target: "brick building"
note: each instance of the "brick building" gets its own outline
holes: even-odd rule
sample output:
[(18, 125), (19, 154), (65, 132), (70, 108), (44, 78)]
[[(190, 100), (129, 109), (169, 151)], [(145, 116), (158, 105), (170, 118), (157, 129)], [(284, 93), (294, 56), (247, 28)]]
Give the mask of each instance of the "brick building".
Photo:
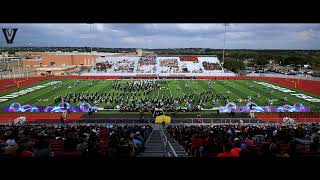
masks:
[(98, 54), (90, 53), (59, 53), (61, 52), (55, 53), (38, 53), (28, 52), (30, 53), (25, 53), (21, 54), (22, 58), (22, 62), (25, 67), (42, 67), (55, 66), (70, 65), (68, 66), (76, 65), (91, 66), (95, 64), (96, 60), (99, 56)]

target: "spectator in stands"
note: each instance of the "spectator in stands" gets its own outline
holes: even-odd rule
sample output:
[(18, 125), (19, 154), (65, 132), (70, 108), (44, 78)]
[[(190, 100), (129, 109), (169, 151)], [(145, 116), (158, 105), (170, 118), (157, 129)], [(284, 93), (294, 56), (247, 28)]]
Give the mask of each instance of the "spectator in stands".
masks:
[(39, 137), (39, 141), (36, 144), (34, 148), (34, 152), (33, 153), (35, 158), (49, 158), (49, 153), (48, 144), (47, 140), (43, 137)]
[(211, 63), (206, 61), (205, 60), (202, 64), (205, 70), (222, 70), (221, 66), (217, 63)]
[(32, 144), (30, 143), (25, 143), (27, 144), (23, 144), (21, 148), (21, 154), (20, 152), (19, 157), (24, 158), (31, 158), (33, 157), (32, 148)]
[(135, 147), (133, 143), (131, 142), (129, 138), (120, 138), (119, 148), (118, 153), (119, 151), (119, 156), (122, 157), (134, 157), (135, 155)]
[(294, 137), (295, 136), (292, 136), (288, 144), (288, 152), (291, 157), (296, 157), (297, 153), (297, 143)]
[(233, 148), (231, 149), (231, 153), (234, 154), (239, 154), (241, 150), (241, 143), (240, 139), (236, 137), (234, 140)]
[(310, 150), (313, 152), (320, 152), (320, 148), (319, 137), (318, 136), (314, 136), (312, 140), (312, 143), (310, 145)]
[(200, 155), (199, 149), (202, 145), (202, 141), (200, 136), (199, 134), (195, 134), (191, 139), (191, 145), (192, 155), (196, 157), (199, 157)]
[(81, 155), (85, 156), (87, 151), (88, 151), (88, 143), (86, 142), (86, 138), (87, 137), (83, 136), (81, 137), (80, 138), (78, 145), (77, 143), (76, 150), (78, 151), (82, 154)]
[(272, 139), (273, 138), (267, 137), (265, 142), (263, 144), (261, 150), (261, 157), (264, 158), (270, 158), (272, 157), (272, 153), (276, 153), (277, 152), (277, 148), (274, 144), (271, 149)]
[(217, 137), (214, 136), (213, 131), (210, 131), (209, 137), (207, 142), (204, 146), (204, 153), (210, 157), (215, 157), (215, 155), (219, 152), (220, 152), (218, 143), (217, 142)]
[(269, 152), (270, 152), (272, 157), (275, 157), (279, 152), (279, 148), (277, 144), (277, 142), (275, 138), (272, 138), (271, 142), (269, 146)]
[(120, 144), (120, 139), (118, 135), (117, 135), (115, 131), (112, 131), (110, 134), (108, 142), (109, 152), (109, 157), (116, 157), (117, 155)]
[(141, 57), (138, 62), (139, 66), (145, 66), (152, 65), (156, 65), (156, 57), (154, 56), (148, 56), (146, 57)]
[(76, 150), (76, 147), (78, 143), (78, 139), (75, 137), (74, 137), (73, 133), (69, 133), (64, 141), (64, 150), (68, 152), (71, 152)]
[(245, 144), (248, 148), (252, 148), (253, 144), (254, 144), (254, 140), (253, 140), (251, 135), (248, 135), (247, 139), (245, 140)]
[(313, 143), (315, 137), (316, 139), (316, 136), (318, 140), (320, 137), (319, 135), (320, 131), (318, 131), (318, 130), (314, 128), (313, 130), (312, 128), (312, 132), (313, 132), (310, 138), (311, 138), (311, 142)]
[(96, 133), (96, 131), (94, 128), (90, 133), (90, 135), (88, 141), (88, 156), (93, 157), (99, 157), (99, 146), (98, 137)]
[(5, 141), (4, 142), (5, 138), (4, 132), (0, 131), (0, 153), (4, 151), (3, 148), (7, 146), (6, 142)]
[(6, 142), (7, 146), (4, 147), (4, 154), (11, 155), (15, 156), (17, 152), (18, 148), (18, 146), (14, 138), (12, 137), (10, 137)]
[(178, 63), (177, 59), (165, 59), (160, 61), (160, 66), (172, 67), (173, 68), (178, 68)]
[(136, 135), (132, 134), (131, 136), (135, 136), (132, 138), (132, 142), (135, 147), (136, 147), (136, 151), (139, 152), (140, 152), (144, 149), (142, 139), (141, 137), (140, 139), (141, 135), (140, 137), (140, 132), (136, 132), (138, 133)]
[(229, 157), (238, 158), (240, 157), (239, 153), (238, 153), (235, 151), (231, 152), (232, 148), (232, 144), (228, 142), (227, 142), (223, 144), (223, 153), (220, 153), (216, 156), (219, 157)]

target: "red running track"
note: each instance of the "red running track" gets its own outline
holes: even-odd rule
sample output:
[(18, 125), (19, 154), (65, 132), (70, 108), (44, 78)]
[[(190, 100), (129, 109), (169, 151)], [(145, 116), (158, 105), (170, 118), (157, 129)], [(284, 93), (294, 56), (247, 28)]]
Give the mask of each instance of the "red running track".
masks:
[(320, 113), (256, 113), (255, 116), (257, 118), (263, 121), (263, 122), (274, 123), (282, 122), (283, 118), (285, 117), (294, 118), (296, 123), (300, 123), (315, 122), (319, 123), (320, 121)]
[(18, 88), (17, 83), (15, 82), (19, 82), (19, 87), (23, 87), (28, 86), (34, 84), (35, 84), (41, 80), (45, 79), (45, 77), (32, 77), (28, 78), (16, 78), (14, 82), (14, 79), (1, 79), (0, 82), (0, 93), (9, 91), (10, 90)]
[[(13, 120), (19, 117), (26, 117), (27, 121), (27, 123), (59, 123), (62, 114), (60, 113), (2, 113), (4, 114), (0, 114), (0, 123), (6, 124), (9, 123), (13, 123)], [(84, 114), (85, 113), (72, 113), (67, 115), (67, 119), (66, 123), (70, 123), (78, 121)]]

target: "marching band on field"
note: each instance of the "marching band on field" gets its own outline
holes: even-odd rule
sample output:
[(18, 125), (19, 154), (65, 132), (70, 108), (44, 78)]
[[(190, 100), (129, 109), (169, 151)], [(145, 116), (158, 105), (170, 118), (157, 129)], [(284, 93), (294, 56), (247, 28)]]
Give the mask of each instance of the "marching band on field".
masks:
[[(203, 92), (195, 93), (197, 92), (191, 93), (181, 94), (176, 97), (160, 95), (158, 91), (165, 87), (160, 86), (168, 82), (167, 80), (157, 79), (153, 79), (151, 80), (135, 80), (125, 81), (113, 80), (111, 87), (114, 90), (95, 92), (81, 92), (79, 91), (57, 96), (54, 100), (55, 103), (75, 103), (79, 101), (83, 102), (87, 102), (98, 106), (100, 103), (105, 102), (106, 106), (110, 108), (115, 107), (122, 111), (151, 111), (156, 108), (165, 110), (166, 111), (172, 111), (181, 110), (196, 111), (201, 110), (205, 103), (210, 103), (215, 104), (220, 102), (224, 102), (227, 104), (231, 102), (229, 95), (233, 95), (228, 89), (225, 93), (219, 93), (212, 88), (215, 83), (210, 80), (208, 82), (208, 87), (209, 89)], [(238, 103), (246, 102), (251, 104), (252, 100), (252, 96), (248, 96), (242, 100), (241, 96), (237, 98)], [(268, 105), (273, 105), (274, 101), (278, 101), (278, 99), (267, 99)], [(181, 88), (176, 80), (175, 85), (177, 89), (181, 89)], [(78, 85), (81, 81), (77, 80), (73, 85), (73, 87)], [(183, 88), (191, 88), (186, 82)], [(54, 85), (53, 90), (55, 91), (60, 89)], [(287, 102), (288, 100), (285, 96), (282, 101)], [(258, 93), (255, 98), (259, 98), (262, 96)], [(93, 86), (92, 80), (87, 86)]]

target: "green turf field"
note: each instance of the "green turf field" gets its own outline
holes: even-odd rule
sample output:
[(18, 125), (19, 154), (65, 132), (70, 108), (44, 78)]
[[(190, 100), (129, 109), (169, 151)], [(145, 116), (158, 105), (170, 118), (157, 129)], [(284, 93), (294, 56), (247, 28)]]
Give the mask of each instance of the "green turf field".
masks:
[[(276, 99), (279, 101), (274, 101), (273, 106), (280, 106), (286, 104), (292, 105), (297, 103), (301, 103), (306, 106), (310, 107), (312, 112), (320, 112), (320, 103), (310, 102), (283, 92), (274, 89), (272, 94), (268, 93), (272, 90), (255, 83), (251, 80), (220, 80), (212, 81), (212, 89), (208, 89), (208, 80), (168, 80), (161, 84), (161, 89), (152, 91), (148, 96), (153, 97), (165, 96), (180, 97), (186, 94), (200, 94), (201, 92), (210, 91), (217, 93), (227, 94), (232, 102), (236, 102), (237, 106), (242, 106), (246, 104), (245, 102), (238, 103), (238, 98), (244, 99), (248, 96), (251, 96), (253, 102), (260, 106), (268, 106), (268, 99)], [(51, 106), (60, 104), (54, 102), (54, 98), (59, 95), (63, 95), (67, 93), (79, 92), (100, 93), (117, 93), (118, 90), (112, 89), (112, 80), (81, 80), (77, 86), (73, 86), (76, 80), (71, 79), (62, 80), (64, 85), (55, 85), (60, 89), (57, 91), (53, 91), (53, 86), (49, 86), (45, 88), (11, 99), (0, 104), (1, 112), (4, 106), (8, 106), (14, 102), (20, 103), (21, 105), (30, 104), (34, 106)], [(37, 84), (22, 88), (9, 91), (5, 93), (0, 93), (0, 97), (6, 95), (41, 84), (44, 84), (53, 80), (44, 80)], [(226, 102), (219, 102), (215, 104), (211, 102), (204, 103), (204, 108), (209, 108), (221, 106), (225, 106)], [(306, 95), (309, 95), (315, 98), (320, 98), (320, 96), (293, 89), (298, 93), (302, 93)], [(115, 106), (118, 104), (105, 104), (105, 102), (101, 102), (98, 107)], [(288, 102), (284, 103), (281, 99), (287, 96)], [(81, 102), (77, 101), (76, 103), (71, 103), (71, 105), (77, 105)], [(262, 97), (256, 97), (259, 92)], [(72, 85), (72, 89), (67, 88)], [(123, 82), (130, 80), (121, 80)], [(188, 87), (184, 87), (187, 83)], [(138, 98), (142, 98), (140, 95)]]

